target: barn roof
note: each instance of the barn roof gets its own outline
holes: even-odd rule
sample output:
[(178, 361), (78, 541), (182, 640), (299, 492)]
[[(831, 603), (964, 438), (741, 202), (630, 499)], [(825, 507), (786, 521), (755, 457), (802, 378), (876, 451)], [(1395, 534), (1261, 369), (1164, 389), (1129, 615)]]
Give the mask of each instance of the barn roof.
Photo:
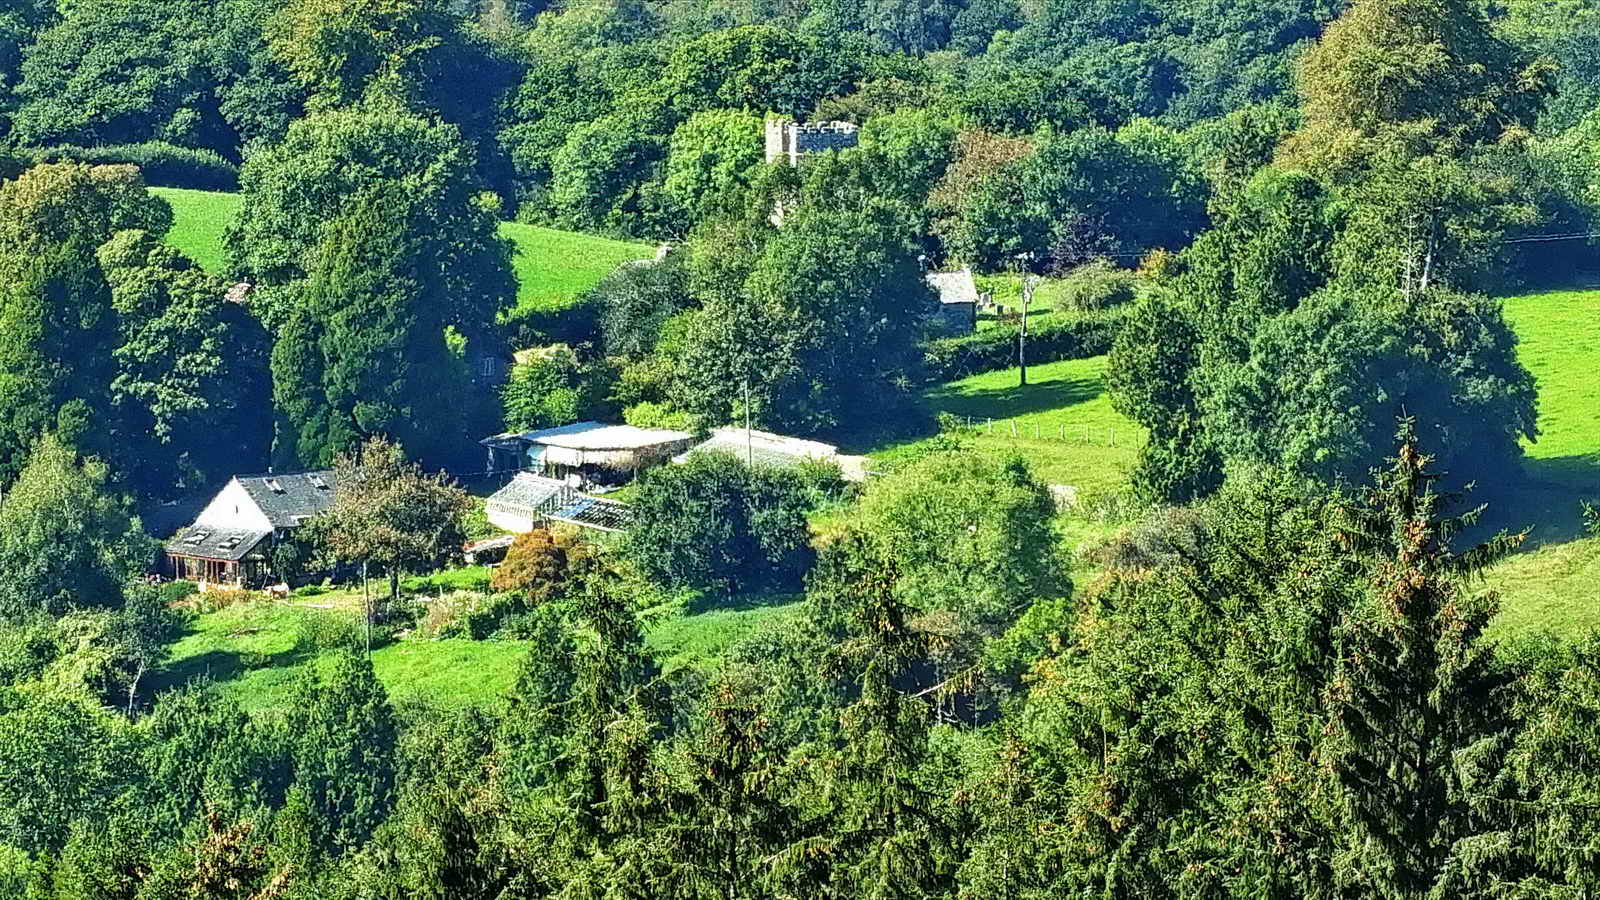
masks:
[(508, 441), (518, 441), (546, 446), (589, 451), (622, 450), (636, 450), (690, 440), (693, 436), (686, 432), (663, 429), (648, 429), (622, 424), (609, 424), (590, 421), (533, 431), (507, 433), (487, 439), (483, 443), (502, 443)]
[(685, 461), (691, 454), (703, 452), (726, 452), (742, 460), (748, 459), (757, 464), (788, 466), (810, 459), (818, 460), (834, 458), (838, 452), (834, 445), (737, 427), (724, 427), (715, 430), (708, 439), (680, 456), (675, 461)]

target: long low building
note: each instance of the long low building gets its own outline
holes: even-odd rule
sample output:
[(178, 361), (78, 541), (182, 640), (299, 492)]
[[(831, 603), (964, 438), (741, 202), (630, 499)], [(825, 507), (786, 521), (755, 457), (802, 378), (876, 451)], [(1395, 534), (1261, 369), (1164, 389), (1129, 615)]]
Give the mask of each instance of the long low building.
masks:
[(628, 425), (582, 422), (548, 429), (501, 434), (479, 442), (487, 448), (489, 472), (527, 470), (581, 487), (593, 484), (616, 484), (633, 478), (641, 471), (666, 462), (692, 444), (695, 436), (685, 432), (663, 429), (646, 429)]
[(822, 461), (837, 464), (846, 480), (861, 481), (866, 479), (868, 461), (866, 457), (841, 454), (836, 446), (821, 442), (779, 435), (763, 431), (730, 426), (717, 429), (705, 440), (676, 457), (675, 462), (684, 462), (693, 454), (707, 452), (723, 452), (754, 465), (789, 467), (808, 461)]

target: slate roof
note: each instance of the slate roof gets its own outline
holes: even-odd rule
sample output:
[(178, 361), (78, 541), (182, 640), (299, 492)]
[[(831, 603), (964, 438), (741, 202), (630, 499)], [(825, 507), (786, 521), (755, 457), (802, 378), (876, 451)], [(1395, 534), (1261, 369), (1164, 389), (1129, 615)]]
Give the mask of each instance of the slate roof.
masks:
[(240, 476), (236, 479), (276, 529), (295, 528), (306, 518), (325, 512), (333, 505), (335, 481), (331, 470), (299, 473)]
[(969, 268), (954, 272), (929, 273), (925, 276), (928, 284), (939, 296), (940, 302), (945, 304), (964, 303), (976, 304), (980, 298), (973, 275)]
[(270, 536), (272, 532), (243, 529), (232, 529), (201, 525), (192, 525), (180, 531), (164, 546), (167, 552), (176, 555), (228, 561), (240, 561)]

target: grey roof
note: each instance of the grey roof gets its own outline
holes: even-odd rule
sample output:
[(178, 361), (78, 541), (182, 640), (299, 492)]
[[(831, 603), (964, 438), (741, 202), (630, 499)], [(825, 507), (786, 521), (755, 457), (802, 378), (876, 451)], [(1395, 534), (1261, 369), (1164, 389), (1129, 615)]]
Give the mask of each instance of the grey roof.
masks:
[(507, 485), (487, 499), (486, 507), (504, 509), (525, 515), (531, 519), (544, 518), (607, 531), (624, 530), (631, 522), (631, 508), (622, 503), (579, 493), (561, 481), (527, 473), (518, 473)]
[(561, 481), (527, 473), (518, 473), (504, 487), (487, 499), (486, 504), (492, 505), (531, 515), (539, 509), (544, 503), (561, 494), (566, 487)]
[(485, 439), (479, 443), (497, 445), (509, 442), (518, 442), (581, 450), (634, 450), (688, 441), (694, 436), (686, 432), (664, 429), (649, 429), (623, 424), (610, 424), (591, 421), (584, 421), (556, 427), (518, 433), (512, 432)]
[(169, 554), (217, 560), (234, 561), (241, 560), (270, 536), (272, 532), (243, 529), (221, 528), (203, 525), (192, 525), (178, 532), (164, 547)]
[(239, 476), (237, 480), (274, 526), (279, 529), (297, 527), (304, 519), (327, 511), (333, 505), (335, 482), (333, 473), (326, 470), (300, 473)]
[(940, 302), (945, 304), (966, 303), (977, 304), (979, 296), (974, 277), (969, 268), (954, 272), (927, 273), (926, 278), (927, 284), (939, 294)]
[(754, 464), (781, 467), (793, 466), (809, 460), (828, 460), (837, 456), (837, 448), (831, 445), (754, 430), (747, 432), (744, 428), (729, 427), (717, 429), (706, 441), (674, 459), (681, 462), (697, 452), (723, 452)]

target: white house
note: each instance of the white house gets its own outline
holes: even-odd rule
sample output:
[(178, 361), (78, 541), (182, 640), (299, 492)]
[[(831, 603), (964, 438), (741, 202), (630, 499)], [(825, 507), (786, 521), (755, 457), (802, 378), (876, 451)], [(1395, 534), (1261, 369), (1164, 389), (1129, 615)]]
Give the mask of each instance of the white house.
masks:
[(169, 575), (207, 585), (242, 585), (260, 582), (271, 570), (270, 549), (286, 534), (332, 506), (334, 495), (333, 472), (318, 471), (301, 473), (236, 476), (211, 500), (191, 525), (179, 531), (165, 546)]

